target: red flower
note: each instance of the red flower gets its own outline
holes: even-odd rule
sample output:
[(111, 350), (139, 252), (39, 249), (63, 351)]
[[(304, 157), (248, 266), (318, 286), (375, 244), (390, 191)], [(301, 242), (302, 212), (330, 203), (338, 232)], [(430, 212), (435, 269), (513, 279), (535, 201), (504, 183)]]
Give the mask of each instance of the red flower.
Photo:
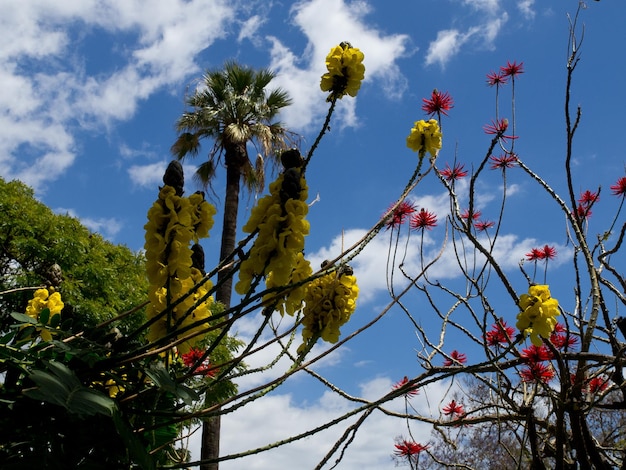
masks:
[(464, 409), (462, 405), (458, 404), (457, 404), (455, 400), (452, 400), (449, 404), (442, 409), (443, 413), (448, 416), (452, 415), (461, 416), (465, 414)]
[(606, 390), (609, 385), (609, 378), (603, 375), (599, 375), (601, 376), (596, 376), (590, 379), (587, 384), (587, 389), (589, 393), (594, 394)]
[(544, 345), (540, 346), (535, 346), (534, 344), (529, 347), (522, 350), (521, 354), (520, 354), (526, 363), (532, 364), (545, 361), (552, 359), (552, 354), (550, 350)]
[(492, 221), (479, 221), (474, 223), (474, 227), (479, 231), (485, 231), (489, 228), (493, 227), (496, 223)]
[(466, 171), (464, 171), (464, 164), (455, 163), (453, 168), (448, 167), (450, 166), (446, 162), (446, 167), (440, 172), (443, 177), (449, 182), (465, 177), (469, 173)]
[(505, 140), (510, 139), (516, 139), (519, 137), (511, 135), (509, 136), (503, 134), (508, 128), (508, 119), (499, 119), (494, 121), (490, 124), (483, 126), (483, 129), (486, 134), (498, 135), (501, 138)]
[(508, 77), (509, 76), (514, 77), (520, 74), (524, 73), (523, 68), (523, 61), (518, 64), (515, 60), (513, 63), (507, 61), (507, 65), (500, 67), (501, 72), (504, 77)]
[[(398, 382), (392, 385), (392, 390), (397, 390), (406, 387), (409, 381), (408, 377), (404, 375), (404, 378)], [(404, 395), (408, 397), (412, 397), (418, 395), (419, 393), (418, 387), (416, 385), (412, 385), (407, 388), (407, 389), (404, 394)]]
[(504, 320), (500, 319), (495, 323), (492, 326), (491, 330), (487, 332), (485, 337), (486, 341), (489, 346), (496, 346), (500, 344), (508, 345), (513, 336), (515, 329), (512, 327), (508, 326)]
[(569, 349), (576, 345), (578, 341), (577, 337), (573, 335), (568, 333), (567, 329), (560, 323), (556, 323), (554, 331), (550, 334), (550, 342), (558, 349), (563, 349), (566, 345), (568, 349)]
[(546, 244), (543, 248), (543, 254), (544, 254), (543, 258), (546, 259), (554, 259), (557, 253), (555, 248), (551, 247)]
[(505, 153), (505, 154), (497, 157), (493, 156), (489, 156), (491, 161), (490, 169), (505, 169), (514, 167), (517, 163), (518, 159), (517, 155), (514, 153)]
[(402, 439), (395, 445), (396, 449), (394, 452), (398, 456), (411, 458), (418, 455), (429, 447), (428, 445), (424, 445), (415, 442)]
[(449, 355), (450, 357), (444, 359), (444, 364), (443, 362), (444, 367), (448, 367), (454, 365), (464, 364), (466, 361), (466, 355), (457, 351), (458, 350), (453, 350)]
[(542, 249), (538, 248), (532, 248), (530, 252), (525, 255), (526, 256), (528, 261), (535, 261), (540, 260), (545, 258), (545, 253)]
[(192, 374), (196, 375), (215, 376), (216, 368), (212, 367), (209, 362), (207, 358), (203, 358), (205, 351), (198, 348), (191, 348), (189, 352), (182, 355), (183, 364), (187, 367), (195, 367)]
[(592, 192), (588, 190), (587, 190), (583, 193), (581, 193), (581, 195), (578, 201), (581, 205), (589, 207), (599, 200), (599, 196), (598, 192)]
[(422, 110), (432, 117), (432, 116), (436, 114), (441, 113), (447, 116), (447, 111), (454, 107), (453, 104), (453, 100), (449, 93), (447, 92), (440, 93), (437, 89), (434, 89), (430, 99), (423, 98)]
[(580, 218), (590, 218), (592, 214), (592, 212), (590, 209), (590, 207), (582, 204), (579, 204), (576, 209), (575, 214)]
[(499, 85), (503, 85), (507, 83), (507, 79), (503, 74), (496, 72), (493, 71), (487, 74), (487, 82), (489, 86)]
[[(474, 220), (478, 219), (481, 215), (481, 211), (476, 211), (472, 213), (472, 220)], [(466, 219), (470, 218), (469, 217), (469, 209), (465, 209), (463, 213), (461, 214), (461, 218)]]
[(618, 180), (615, 185), (610, 186), (611, 191), (612, 189), (612, 194), (618, 196), (622, 196), (622, 197), (626, 196), (626, 177), (622, 177), (618, 179)]
[(531, 363), (524, 367), (520, 372), (521, 379), (525, 382), (533, 382), (537, 381), (545, 383), (549, 381), (554, 378), (555, 374), (554, 370), (550, 365), (546, 365), (542, 363)]
[(385, 224), (388, 229), (397, 227), (403, 224), (407, 220), (408, 215), (416, 211), (416, 207), (413, 203), (406, 201), (402, 201), (394, 210), (390, 216)]
[(437, 225), (437, 218), (435, 214), (426, 210), (427, 209), (422, 208), (419, 212), (411, 216), (410, 225), (412, 229), (419, 230), (427, 229), (430, 230)]

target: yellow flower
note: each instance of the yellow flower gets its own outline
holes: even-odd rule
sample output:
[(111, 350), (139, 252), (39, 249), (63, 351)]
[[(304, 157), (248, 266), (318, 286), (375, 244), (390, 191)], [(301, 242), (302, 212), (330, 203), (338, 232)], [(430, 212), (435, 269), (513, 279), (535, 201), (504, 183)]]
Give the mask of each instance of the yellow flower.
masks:
[(354, 48), (348, 42), (344, 42), (332, 48), (326, 58), (326, 65), (328, 72), (322, 76), (320, 87), (322, 91), (330, 91), (329, 101), (335, 98), (341, 98), (347, 94), (353, 97), (357, 95), (359, 89), (364, 78), (365, 68), (363, 64), (364, 55), (358, 48)]
[(433, 119), (427, 121), (424, 120), (416, 121), (407, 138), (407, 147), (419, 153), (420, 158), (424, 156), (426, 152), (430, 153), (432, 158), (436, 158), (438, 153), (442, 146), (442, 135), (437, 120)]
[[(308, 206), (305, 202), (308, 196), (308, 192), (305, 178), (300, 175), (298, 184), (300, 188), (296, 198), (281, 199), (281, 194), (286, 194), (283, 184), (285, 177), (283, 173), (270, 186), (270, 194), (263, 197), (253, 209), (249, 220), (243, 227), (243, 232), (252, 232), (258, 229), (258, 235), (247, 257), (241, 264), (239, 274), (239, 280), (235, 286), (235, 291), (243, 296), (250, 290), (252, 281), (256, 276), (266, 276), (266, 287), (286, 286), (290, 284), (293, 271), (297, 264), (298, 257), (304, 249), (304, 237), (309, 234), (310, 224), (305, 219), (308, 212)], [(299, 169), (291, 169), (299, 172)], [(300, 173), (296, 173), (296, 179)]]
[(312, 281), (306, 287), (304, 298), (303, 321), (303, 327), (302, 335), (305, 342), (319, 334), (323, 340), (332, 343), (338, 342), (340, 334), (340, 327), (348, 321), (355, 309), (359, 290), (354, 275), (345, 273), (333, 272)]
[[(32, 318), (39, 321), (41, 312), (47, 308), (49, 311), (48, 324), (53, 316), (61, 313), (64, 305), (59, 292), (55, 292), (53, 288), (49, 290), (44, 288), (36, 290), (32, 298), (28, 303), (26, 309), (26, 314)], [(43, 341), (50, 341), (52, 338), (52, 334), (48, 329), (38, 328), (37, 329)]]
[(549, 338), (554, 329), (557, 322), (556, 318), (560, 313), (557, 300), (551, 297), (548, 285), (533, 285), (529, 287), (528, 294), (522, 294), (520, 297), (519, 306), (522, 310), (517, 316), (517, 328), (526, 336), (530, 336), (532, 343), (539, 347), (542, 343), (542, 338)]

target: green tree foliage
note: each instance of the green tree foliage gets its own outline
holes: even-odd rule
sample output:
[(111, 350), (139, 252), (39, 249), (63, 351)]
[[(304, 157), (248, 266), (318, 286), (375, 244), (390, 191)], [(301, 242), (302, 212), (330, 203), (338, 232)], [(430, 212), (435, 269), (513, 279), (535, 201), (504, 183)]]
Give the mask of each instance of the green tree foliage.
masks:
[[(110, 243), (97, 233), (92, 233), (74, 217), (56, 214), (49, 208), (35, 199), (32, 189), (18, 181), (7, 182), (0, 178), (0, 293), (19, 287), (29, 287), (55, 284), (52, 278), (55, 264), (60, 267), (63, 280), (62, 294), (66, 307), (63, 313), (88, 326), (110, 319), (145, 302), (147, 287), (143, 255), (132, 251), (124, 246)], [(33, 296), (31, 291), (20, 290), (1, 296), (0, 303), (4, 316), (2, 323), (6, 326), (8, 320), (6, 314), (12, 311), (23, 312), (27, 302)], [(143, 316), (135, 315), (125, 320), (123, 324), (140, 322)]]

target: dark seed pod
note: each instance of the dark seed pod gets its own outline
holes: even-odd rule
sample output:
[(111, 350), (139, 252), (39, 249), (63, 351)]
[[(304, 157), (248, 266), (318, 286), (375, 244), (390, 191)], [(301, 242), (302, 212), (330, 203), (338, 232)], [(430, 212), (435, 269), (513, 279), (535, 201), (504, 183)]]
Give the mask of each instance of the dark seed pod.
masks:
[(63, 279), (61, 267), (55, 263), (48, 268), (45, 274), (46, 278), (46, 284), (50, 287), (58, 287), (61, 283)]
[(280, 197), (283, 204), (289, 199), (299, 199), (301, 190), (300, 179), (301, 176), (299, 168), (289, 168), (284, 172), (284, 176), (282, 186), (280, 192)]
[(353, 269), (350, 265), (346, 264), (342, 266), (341, 266), (338, 271), (340, 276), (343, 275), (353, 275), (354, 273)]
[(172, 160), (169, 164), (164, 174), (163, 179), (164, 184), (172, 187), (176, 190), (176, 195), (181, 196), (183, 195), (184, 177), (183, 168), (180, 162), (176, 160)]
[(298, 149), (296, 148), (292, 148), (281, 153), (281, 163), (285, 169), (294, 168), (299, 168), (303, 165), (304, 161)]
[(198, 244), (194, 244), (191, 248), (192, 252), (192, 257), (191, 255), (192, 262), (192, 266), (200, 271), (204, 275), (206, 274), (205, 269), (205, 257), (204, 252), (202, 246)]

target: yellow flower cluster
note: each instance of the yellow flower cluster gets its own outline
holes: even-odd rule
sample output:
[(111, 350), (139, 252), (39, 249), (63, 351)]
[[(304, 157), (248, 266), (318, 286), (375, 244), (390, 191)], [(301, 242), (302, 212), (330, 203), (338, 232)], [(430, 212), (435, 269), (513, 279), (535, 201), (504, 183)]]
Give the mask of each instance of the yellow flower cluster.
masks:
[[(208, 320), (211, 314), (210, 309), (214, 297), (209, 297), (194, 309), (192, 308), (201, 298), (205, 296), (212, 287), (212, 283), (208, 281), (197, 288), (194, 293), (188, 296), (180, 303), (175, 306), (169, 315), (163, 315), (151, 325), (148, 334), (148, 340), (152, 342), (157, 340), (174, 330), (184, 330), (180, 336), (192, 335), (193, 337), (177, 345), (178, 351), (182, 354), (186, 354), (202, 340), (201, 332), (205, 325), (198, 324), (188, 329), (189, 326), (202, 320)], [(191, 268), (191, 276), (184, 279), (170, 278), (169, 290), (163, 287), (150, 291), (149, 296), (150, 303), (147, 309), (147, 317), (150, 319), (165, 311), (168, 305), (173, 303), (189, 292), (203, 277), (202, 273), (196, 268)]]
[(340, 334), (340, 327), (349, 320), (356, 307), (356, 300), (359, 292), (355, 276), (339, 270), (328, 274), (314, 280), (307, 284), (304, 298), (305, 306), (303, 312), (303, 330), (302, 335), (305, 342), (319, 334), (323, 340), (332, 343), (338, 342)]
[(326, 65), (328, 72), (322, 76), (320, 86), (322, 91), (330, 91), (329, 101), (335, 98), (341, 98), (347, 94), (355, 98), (360, 88), (361, 83), (364, 78), (365, 68), (363, 64), (364, 55), (358, 48), (354, 48), (348, 42), (344, 42), (332, 48), (326, 59)]
[(176, 277), (183, 279), (190, 277), (191, 259), (192, 254), (190, 243), (206, 237), (213, 224), (213, 216), (216, 212), (214, 206), (205, 201), (202, 193), (195, 193), (188, 197), (178, 196), (174, 188), (167, 185), (160, 189), (158, 198), (148, 212), (148, 223), (143, 227), (146, 231), (145, 235), (146, 265), (147, 273), (150, 284), (160, 287), (165, 286), (168, 277)]
[[(150, 304), (147, 311), (148, 318), (151, 319), (165, 311), (168, 307), (190, 291), (203, 277), (199, 269), (192, 267), (192, 251), (190, 244), (206, 237), (213, 224), (214, 207), (205, 201), (202, 193), (195, 193), (188, 197), (177, 195), (174, 187), (166, 185), (160, 190), (158, 198), (148, 212), (148, 221), (145, 226), (145, 243), (147, 276), (150, 284), (149, 295)], [(210, 316), (209, 306), (213, 302), (211, 297), (191, 312), (194, 303), (206, 294), (212, 285), (207, 282), (173, 309), (169, 314), (164, 315), (151, 325), (148, 334), (149, 341), (154, 341), (173, 331)], [(177, 346), (184, 354), (202, 338), (195, 338)], [(202, 328), (198, 326), (182, 335), (190, 334)]]
[(522, 294), (520, 297), (519, 306), (522, 310), (517, 316), (517, 327), (525, 336), (529, 335), (533, 344), (540, 347), (542, 343), (542, 338), (549, 338), (554, 329), (557, 322), (556, 316), (560, 315), (558, 307), (558, 301), (550, 296), (549, 285), (533, 285), (529, 287), (528, 294)]
[(421, 159), (428, 151), (432, 158), (436, 158), (438, 153), (442, 146), (442, 134), (440, 130), (438, 122), (434, 119), (430, 119), (429, 121), (422, 120), (416, 121), (407, 138), (407, 147), (419, 153)]
[[(252, 281), (255, 277), (266, 276), (266, 287), (286, 286), (300, 278), (304, 279), (311, 274), (311, 270), (302, 254), (304, 247), (304, 237), (309, 234), (310, 224), (305, 218), (308, 212), (307, 198), (308, 192), (305, 179), (298, 168), (290, 168), (289, 174), (297, 176), (297, 194), (286, 195), (286, 172), (280, 175), (277, 180), (270, 184), (270, 194), (262, 198), (252, 210), (250, 218), (243, 228), (244, 232), (251, 233), (258, 228), (258, 235), (247, 257), (240, 265), (239, 280), (235, 286), (236, 292), (244, 296), (250, 289)], [(295, 312), (293, 305), (287, 309), (288, 314)]]
[[(44, 309), (48, 308), (50, 313), (47, 324), (53, 316), (60, 313), (64, 306), (61, 296), (59, 292), (55, 292), (53, 288), (47, 289), (44, 288), (36, 290), (32, 299), (28, 303), (26, 309), (26, 314), (32, 318), (39, 321), (40, 314)], [(50, 341), (52, 337), (50, 330), (38, 328), (38, 330), (43, 341)]]

